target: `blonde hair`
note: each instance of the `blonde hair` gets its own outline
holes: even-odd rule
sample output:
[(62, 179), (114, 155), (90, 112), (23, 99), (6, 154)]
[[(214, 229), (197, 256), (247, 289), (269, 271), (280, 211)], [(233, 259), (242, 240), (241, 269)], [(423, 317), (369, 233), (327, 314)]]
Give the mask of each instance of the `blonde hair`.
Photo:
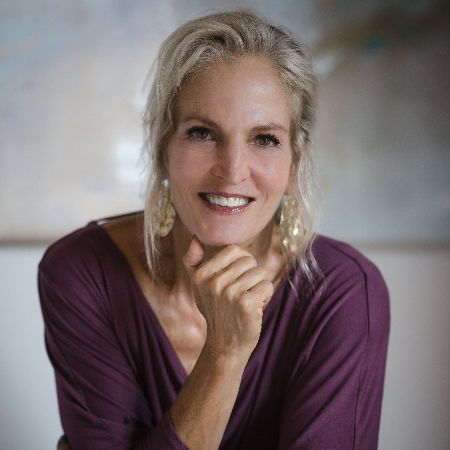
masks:
[(316, 82), (316, 75), (303, 45), (287, 30), (274, 26), (264, 19), (248, 11), (237, 10), (208, 15), (186, 22), (177, 29), (163, 42), (153, 68), (154, 76), (143, 119), (146, 136), (144, 148), (149, 169), (144, 212), (144, 244), (150, 275), (158, 282), (157, 258), (159, 254), (157, 228), (153, 215), (156, 210), (161, 207), (161, 190), (166, 177), (165, 150), (168, 140), (174, 131), (174, 112), (177, 98), (185, 82), (195, 74), (217, 62), (249, 55), (265, 57), (273, 63), (283, 85), (287, 90), (292, 100), (291, 127), (291, 142), (293, 162), (296, 172), (296, 178), (290, 203), (294, 205), (299, 224), (296, 235), (289, 236), (294, 252), (284, 251), (293, 263), (299, 263), (310, 282), (317, 265), (310, 249), (314, 236), (314, 216), (312, 206), (312, 184), (311, 131), (314, 120), (314, 97)]

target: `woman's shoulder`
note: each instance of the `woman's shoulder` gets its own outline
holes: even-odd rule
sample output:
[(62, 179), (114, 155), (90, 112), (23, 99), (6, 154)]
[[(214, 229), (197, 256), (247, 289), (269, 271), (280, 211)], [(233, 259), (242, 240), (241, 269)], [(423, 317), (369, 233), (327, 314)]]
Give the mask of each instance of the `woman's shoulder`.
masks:
[(95, 261), (95, 257), (101, 250), (105, 243), (103, 242), (101, 229), (97, 223), (93, 221), (84, 226), (77, 229), (58, 239), (50, 245), (45, 251), (39, 265), (39, 272), (57, 273), (68, 269), (68, 267), (74, 267), (90, 266)]
[[(131, 236), (137, 235), (138, 224), (140, 224), (141, 213), (137, 212), (93, 220), (58, 239), (50, 245), (45, 251), (39, 265), (44, 268), (49, 267), (56, 269), (62, 266), (69, 261), (73, 264), (83, 264), (88, 265), (94, 263), (98, 263), (102, 256), (114, 254), (117, 256), (119, 252), (116, 250), (122, 250), (131, 245)], [(124, 241), (128, 235), (128, 242)]]
[(130, 270), (124, 255), (105, 227), (105, 222), (112, 223), (116, 230), (124, 228), (116, 226), (122, 222), (119, 217), (91, 221), (86, 225), (71, 232), (50, 245), (45, 252), (38, 266), (38, 285), (42, 304), (44, 309), (64, 308), (71, 304), (69, 310), (75, 309), (87, 313), (94, 308), (109, 314), (117, 297), (115, 293), (119, 292), (131, 279)]
[(324, 235), (318, 234), (313, 242), (312, 251), (314, 256), (322, 273), (325, 277), (354, 278), (365, 279), (377, 283), (385, 284), (384, 279), (379, 269), (375, 263), (359, 250), (347, 243)]
[[(370, 323), (374, 332), (379, 329), (380, 334), (385, 334), (389, 323), (390, 310), (388, 289), (383, 276), (376, 264), (360, 251), (351, 245), (323, 235), (318, 235), (313, 244), (313, 253), (317, 261), (319, 269), (319, 294), (316, 298), (318, 308), (324, 311), (341, 309), (346, 312), (343, 316), (348, 322), (352, 313), (360, 320), (363, 316)], [(378, 324), (375, 328), (374, 324)]]

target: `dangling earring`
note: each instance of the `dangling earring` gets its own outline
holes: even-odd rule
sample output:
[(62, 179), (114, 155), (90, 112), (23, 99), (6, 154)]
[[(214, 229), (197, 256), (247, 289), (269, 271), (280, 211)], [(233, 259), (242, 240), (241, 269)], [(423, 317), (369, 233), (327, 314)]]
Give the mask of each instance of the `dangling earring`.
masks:
[(176, 213), (175, 209), (170, 197), (170, 186), (168, 180), (164, 180), (161, 187), (160, 191), (156, 209), (153, 213), (153, 220), (155, 224), (155, 229), (157, 236), (164, 237), (168, 235), (172, 229), (174, 224)]
[(287, 252), (293, 254), (297, 252), (298, 246), (298, 238), (301, 228), (301, 224), (297, 199), (292, 195), (284, 195), (280, 205), (278, 219), (277, 221), (279, 226), (282, 246)]

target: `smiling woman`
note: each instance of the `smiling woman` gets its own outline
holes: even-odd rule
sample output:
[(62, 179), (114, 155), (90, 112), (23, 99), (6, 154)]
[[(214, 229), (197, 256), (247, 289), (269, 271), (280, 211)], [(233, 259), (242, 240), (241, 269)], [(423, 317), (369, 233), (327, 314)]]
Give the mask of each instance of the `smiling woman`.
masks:
[(291, 189), (289, 181), (292, 157), (289, 129), (290, 125), (290, 107), (288, 99), (270, 62), (259, 56), (250, 56), (219, 63), (195, 76), (183, 87), (176, 104), (174, 133), (170, 136), (167, 146), (167, 172), (170, 183), (172, 199), (177, 215), (174, 227), (177, 234), (185, 234), (187, 239), (194, 235), (204, 244), (216, 247), (235, 243), (247, 248), (258, 241), (258, 246), (264, 246), (259, 237), (262, 231), (273, 218), (282, 198)]
[(389, 326), (388, 293), (377, 267), (350, 246), (327, 237), (314, 235), (310, 194), (310, 134), (315, 76), (304, 50), (294, 37), (251, 13), (236, 11), (202, 17), (182, 25), (162, 45), (144, 119), (148, 140), (149, 173), (145, 211), (91, 223), (56, 242), (47, 251), (39, 266), (39, 288), (46, 329), (46, 345), (55, 370), (61, 418), (68, 445), (74, 449), (323, 449), (374, 449), (377, 442)]

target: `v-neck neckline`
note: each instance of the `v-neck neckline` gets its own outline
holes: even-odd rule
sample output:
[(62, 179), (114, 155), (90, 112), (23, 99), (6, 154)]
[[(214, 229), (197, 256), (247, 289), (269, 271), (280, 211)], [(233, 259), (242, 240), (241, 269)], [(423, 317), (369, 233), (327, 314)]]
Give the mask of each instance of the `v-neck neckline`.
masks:
[(146, 314), (149, 314), (156, 327), (156, 333), (164, 342), (164, 351), (167, 353), (181, 384), (183, 384), (188, 376), (183, 364), (154, 310), (144, 294), (142, 288), (137, 280), (125, 255), (112, 238), (104, 227), (97, 223), (97, 220), (89, 223), (99, 230), (122, 263), (128, 274), (127, 278), (133, 287), (141, 304)]
[[(96, 221), (90, 221), (87, 226), (95, 226), (106, 239), (110, 246), (125, 266), (132, 285), (137, 293), (141, 303), (146, 304), (142, 307), (149, 313), (151, 318), (155, 323), (157, 328), (157, 332), (165, 342), (164, 349), (168, 354), (170, 359), (179, 378), (180, 385), (183, 385), (189, 375), (185, 369), (181, 359), (175, 349), (164, 328), (143, 291), (135, 276), (129, 263), (125, 255), (104, 227)], [(286, 274), (277, 285), (270, 301), (265, 311), (264, 310), (261, 332), (262, 336), (265, 326), (269, 319), (275, 306), (279, 299), (288, 279), (295, 268), (291, 267)], [(258, 348), (258, 344), (248, 360), (250, 362), (253, 358)], [(243, 376), (244, 376), (249, 363), (247, 363)]]

